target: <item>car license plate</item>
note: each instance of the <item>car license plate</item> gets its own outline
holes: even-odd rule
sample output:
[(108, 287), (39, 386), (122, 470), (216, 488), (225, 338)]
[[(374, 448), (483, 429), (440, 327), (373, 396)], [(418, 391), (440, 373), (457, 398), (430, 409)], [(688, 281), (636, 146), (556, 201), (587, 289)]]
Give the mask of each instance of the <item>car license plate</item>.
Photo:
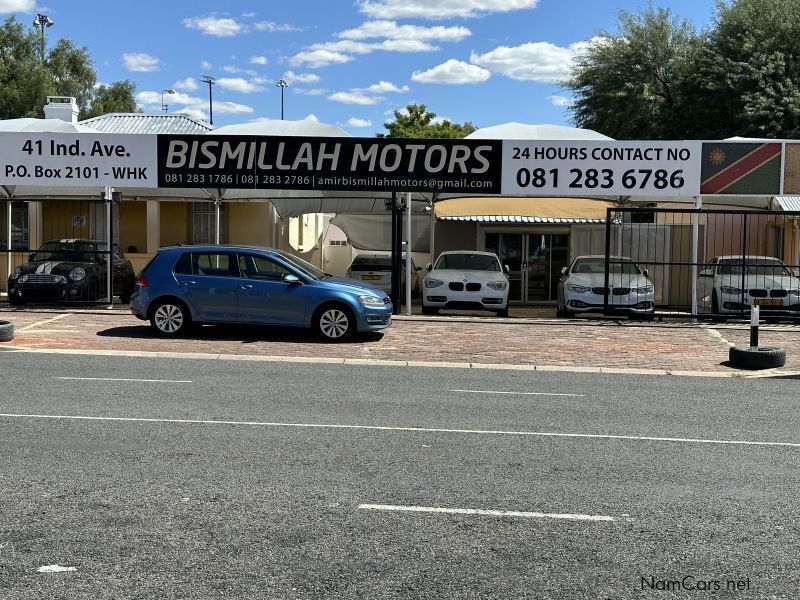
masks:
[(361, 276), (362, 280), (378, 280), (382, 279), (380, 275), (363, 275)]
[(780, 306), (784, 303), (779, 299), (755, 299), (754, 302), (755, 305), (764, 306), (764, 305), (771, 306)]

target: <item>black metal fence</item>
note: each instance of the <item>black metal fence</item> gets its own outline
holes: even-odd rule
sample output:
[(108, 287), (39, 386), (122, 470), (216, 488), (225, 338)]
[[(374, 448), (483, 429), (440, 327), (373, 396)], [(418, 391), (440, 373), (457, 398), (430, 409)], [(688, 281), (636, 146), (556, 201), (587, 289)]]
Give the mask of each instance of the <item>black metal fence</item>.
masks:
[(800, 213), (738, 210), (645, 208), (614, 208), (608, 210), (606, 225), (604, 285), (595, 291), (603, 294), (604, 313), (610, 314), (623, 310), (629, 314), (632, 306), (642, 315), (681, 316), (715, 319), (749, 317), (752, 306), (758, 306), (764, 318), (800, 320)]

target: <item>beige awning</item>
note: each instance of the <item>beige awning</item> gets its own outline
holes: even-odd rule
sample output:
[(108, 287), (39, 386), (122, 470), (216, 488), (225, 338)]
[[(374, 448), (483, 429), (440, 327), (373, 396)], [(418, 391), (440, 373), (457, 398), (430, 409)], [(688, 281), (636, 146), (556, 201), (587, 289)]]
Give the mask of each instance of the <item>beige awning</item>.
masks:
[(613, 203), (606, 201), (582, 198), (555, 197), (547, 198), (491, 197), (465, 197), (442, 200), (435, 203), (435, 215), (438, 220), (465, 220), (483, 222), (605, 222), (607, 208), (615, 207)]

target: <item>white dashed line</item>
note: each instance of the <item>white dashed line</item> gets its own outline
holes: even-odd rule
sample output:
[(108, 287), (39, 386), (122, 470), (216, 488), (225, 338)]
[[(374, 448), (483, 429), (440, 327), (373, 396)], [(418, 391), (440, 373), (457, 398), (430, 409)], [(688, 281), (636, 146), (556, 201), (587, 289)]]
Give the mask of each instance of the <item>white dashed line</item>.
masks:
[(527, 395), (542, 396), (556, 396), (579, 397), (583, 397), (586, 396), (582, 394), (564, 393), (536, 392), (501, 391), (483, 390), (461, 390), (455, 389), (448, 391), (458, 393), (485, 394)]
[(167, 380), (145, 379), (117, 378), (102, 378), (80, 377), (65, 377), (55, 377), (55, 379), (62, 380), (98, 381), (135, 382), (158, 383), (194, 383), (190, 380)]
[(800, 448), (800, 443), (795, 442), (734, 440), (620, 435), (606, 434), (571, 433), (499, 430), (433, 428), (390, 426), (302, 423), (187, 419), (120, 417), (0, 413), (0, 418), (21, 419), (49, 419), (144, 423), (166, 423), (263, 427), (374, 431), (457, 434), (557, 438), (590, 439), (701, 444), (770, 447)]
[(405, 506), (370, 504), (361, 504), (358, 508), (364, 510), (391, 511), (400, 512), (429, 513), (507, 517), (572, 520), (602, 522), (611, 522), (616, 520), (613, 516), (595, 515), (560, 513), (547, 513), (523, 511), (512, 511), (477, 509), (430, 507), (418, 506)]

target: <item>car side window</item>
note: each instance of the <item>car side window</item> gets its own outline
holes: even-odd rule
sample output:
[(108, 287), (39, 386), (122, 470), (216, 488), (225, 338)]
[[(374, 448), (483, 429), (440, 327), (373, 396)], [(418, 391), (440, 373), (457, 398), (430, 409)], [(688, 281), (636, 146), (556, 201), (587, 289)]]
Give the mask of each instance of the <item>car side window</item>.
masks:
[(239, 255), (239, 266), (242, 277), (253, 279), (276, 281), (280, 281), (286, 275), (291, 273), (291, 271), (279, 264), (263, 256), (251, 255)]
[(192, 255), (189, 253), (187, 253), (182, 255), (176, 264), (174, 268), (174, 274), (192, 275)]
[(715, 264), (714, 262), (710, 262), (705, 264), (699, 274), (701, 276), (713, 276), (714, 272)]
[(237, 265), (231, 254), (223, 253), (189, 253), (183, 255), (176, 264), (174, 271), (177, 274), (219, 277), (238, 277), (238, 272)]

